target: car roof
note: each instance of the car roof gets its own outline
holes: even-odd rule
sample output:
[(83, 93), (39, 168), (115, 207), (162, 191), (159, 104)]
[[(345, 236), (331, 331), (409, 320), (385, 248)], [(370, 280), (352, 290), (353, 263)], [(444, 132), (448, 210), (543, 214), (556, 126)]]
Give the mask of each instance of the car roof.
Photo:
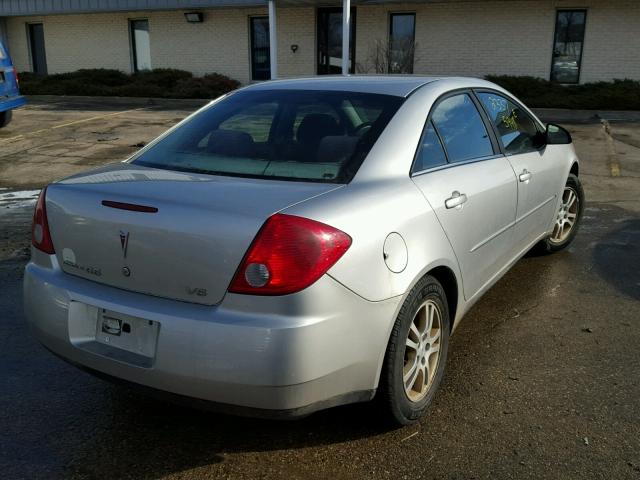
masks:
[(495, 84), (482, 79), (467, 77), (408, 76), (396, 75), (352, 75), (346, 76), (338, 75), (332, 76), (328, 75), (315, 77), (275, 80), (262, 82), (251, 85), (242, 89), (255, 91), (264, 90), (320, 90), (343, 91), (378, 94), (383, 94), (401, 97), (407, 97), (417, 89), (425, 85), (437, 83), (439, 87), (444, 88), (448, 86), (452, 89), (463, 88), (496, 88)]
[(418, 88), (428, 83), (438, 80), (439, 77), (405, 76), (386, 75), (386, 76), (361, 75), (347, 76), (321, 76), (315, 77), (277, 80), (262, 82), (245, 88), (249, 90), (316, 90), (347, 91), (364, 93), (385, 94), (394, 96), (405, 97)]

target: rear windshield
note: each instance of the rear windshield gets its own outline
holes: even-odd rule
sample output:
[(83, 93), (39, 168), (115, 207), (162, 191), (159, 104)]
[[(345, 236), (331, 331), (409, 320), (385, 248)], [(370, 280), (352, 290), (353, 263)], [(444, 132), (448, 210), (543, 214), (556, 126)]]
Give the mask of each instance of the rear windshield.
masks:
[(335, 183), (349, 182), (389, 121), (403, 102), (403, 98), (385, 95), (335, 91), (272, 90), (268, 91), (240, 91), (204, 110), (159, 142), (135, 158), (132, 163), (158, 168), (222, 175)]

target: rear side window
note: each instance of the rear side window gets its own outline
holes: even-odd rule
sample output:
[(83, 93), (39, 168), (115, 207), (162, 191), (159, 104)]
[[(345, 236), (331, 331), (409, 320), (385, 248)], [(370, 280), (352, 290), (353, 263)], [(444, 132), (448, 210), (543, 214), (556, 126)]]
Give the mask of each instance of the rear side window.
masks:
[(464, 93), (446, 98), (436, 105), (432, 115), (432, 121), (442, 140), (450, 162), (458, 162), (494, 155), (493, 147), (484, 123), (475, 105), (468, 94)]
[(400, 97), (353, 92), (300, 90), (250, 90), (237, 92), (197, 114), (189, 121), (135, 158), (132, 163), (158, 168), (221, 175), (337, 183), (348, 183), (355, 174), (364, 159), (404, 100)]
[(447, 163), (446, 156), (443, 147), (431, 121), (429, 122), (423, 136), (413, 169), (412, 173), (421, 171), (443, 165)]
[(506, 98), (498, 94), (486, 92), (479, 92), (477, 94), (495, 127), (506, 154), (514, 154), (523, 153), (535, 150), (536, 138), (538, 131), (535, 121), (522, 109), (517, 105)]

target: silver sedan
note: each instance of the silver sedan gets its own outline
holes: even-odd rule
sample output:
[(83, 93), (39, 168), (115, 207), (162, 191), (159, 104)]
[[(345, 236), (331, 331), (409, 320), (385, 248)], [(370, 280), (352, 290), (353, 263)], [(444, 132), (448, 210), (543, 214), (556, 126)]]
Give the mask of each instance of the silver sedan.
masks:
[(127, 160), (55, 182), (42, 191), (34, 215), (31, 258), (24, 276), (25, 313), (35, 336), (55, 354), (94, 373), (161, 391), (179, 399), (194, 399), (232, 413), (274, 416), (304, 416), (317, 409), (376, 398), (399, 425), (414, 422), (426, 411), (443, 376), (450, 336), (471, 306), (530, 248), (551, 252), (565, 248), (576, 235), (584, 204), (577, 157), (568, 132), (557, 125), (543, 125), (529, 109), (500, 87), (482, 80), (461, 78), (392, 77), (329, 77), (260, 83), (226, 95), (193, 114)]

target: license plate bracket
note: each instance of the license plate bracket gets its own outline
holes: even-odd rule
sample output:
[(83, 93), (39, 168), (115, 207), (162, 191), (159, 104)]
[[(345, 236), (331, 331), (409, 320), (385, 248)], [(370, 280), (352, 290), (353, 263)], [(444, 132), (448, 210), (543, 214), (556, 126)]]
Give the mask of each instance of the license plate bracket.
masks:
[(103, 309), (99, 309), (96, 325), (95, 340), (104, 345), (123, 350), (150, 358), (155, 356), (157, 342), (160, 326), (159, 322), (145, 319)]

